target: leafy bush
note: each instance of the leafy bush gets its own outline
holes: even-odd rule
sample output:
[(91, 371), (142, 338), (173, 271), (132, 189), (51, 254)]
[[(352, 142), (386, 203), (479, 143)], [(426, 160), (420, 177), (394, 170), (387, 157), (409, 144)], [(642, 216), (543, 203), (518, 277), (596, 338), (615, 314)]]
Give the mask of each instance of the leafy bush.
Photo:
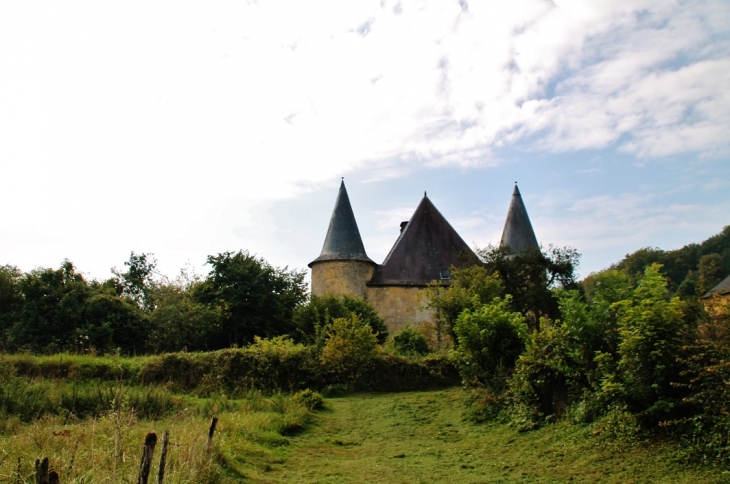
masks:
[(454, 329), (458, 344), (452, 352), (453, 360), (461, 375), (464, 383), (468, 385), (489, 387), (497, 391), (503, 388), (505, 379), (513, 370), (515, 362), (524, 349), (528, 335), (528, 331), (524, 316), (511, 310), (511, 298), (508, 294), (504, 299), (496, 298), (490, 303), (481, 305), (474, 310), (466, 309), (457, 319)]
[(296, 332), (293, 336), (310, 343), (320, 344), (325, 341), (317, 341), (318, 335), (327, 336), (322, 331), (333, 319), (357, 317), (364, 324), (368, 325), (377, 335), (378, 344), (383, 344), (386, 340), (389, 333), (384, 321), (373, 306), (363, 299), (354, 297), (348, 295), (340, 296), (331, 295), (321, 296), (312, 295), (307, 303), (299, 306), (295, 309), (292, 321)]
[(372, 364), (378, 353), (376, 334), (369, 325), (363, 323), (354, 315), (349, 318), (336, 318), (327, 328), (327, 335), (325, 344), (320, 355), (320, 362), (325, 372), (333, 382), (356, 382), (365, 374), (371, 370)]
[(661, 266), (657, 264), (649, 266), (630, 299), (615, 303), (618, 315), (618, 329), (621, 340), (618, 351), (618, 373), (624, 392), (624, 396), (632, 411), (641, 413), (650, 425), (672, 416), (672, 408), (677, 404), (676, 391), (672, 391), (671, 380), (680, 372), (677, 360), (682, 346), (681, 333), (684, 326), (682, 304), (678, 297), (669, 299), (666, 281), (659, 271)]
[(513, 416), (522, 423), (530, 422), (539, 423), (546, 417), (552, 415), (562, 415), (568, 408), (572, 402), (577, 400), (582, 394), (581, 376), (583, 375), (581, 366), (576, 362), (574, 350), (565, 324), (551, 324), (544, 318), (539, 330), (534, 332), (529, 340), (525, 353), (517, 361), (515, 370), (509, 381), (509, 393)]
[(397, 354), (402, 356), (419, 355), (426, 355), (429, 351), (429, 346), (425, 336), (411, 327), (407, 326), (397, 332), (393, 337), (393, 345)]

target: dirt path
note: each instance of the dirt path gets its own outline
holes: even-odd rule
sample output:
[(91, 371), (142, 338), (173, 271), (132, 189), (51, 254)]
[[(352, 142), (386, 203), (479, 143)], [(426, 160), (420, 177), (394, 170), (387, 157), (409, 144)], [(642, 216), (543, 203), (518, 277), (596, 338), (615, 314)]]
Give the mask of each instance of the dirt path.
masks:
[(302, 435), (290, 439), (290, 445), (281, 448), (266, 475), (265, 482), (335, 483), (514, 483), (557, 483), (572, 482), (595, 483), (665, 482), (675, 484), (683, 482), (702, 483), (730, 481), (730, 476), (711, 471), (693, 471), (668, 462), (671, 458), (665, 450), (607, 448), (584, 427), (554, 424), (537, 431), (522, 433), (503, 425), (477, 425), (464, 421), (464, 396), (460, 389), (443, 391), (394, 394), (368, 394), (328, 400), (328, 410), (320, 414), (316, 424)]

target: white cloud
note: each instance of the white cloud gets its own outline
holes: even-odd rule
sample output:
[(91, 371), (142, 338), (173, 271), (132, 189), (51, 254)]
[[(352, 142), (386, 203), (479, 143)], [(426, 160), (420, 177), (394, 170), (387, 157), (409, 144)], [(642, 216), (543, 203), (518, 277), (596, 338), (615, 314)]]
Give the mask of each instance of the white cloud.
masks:
[[(711, 156), (727, 156), (730, 118), (728, 26), (730, 21), (727, 2), (579, 1), (518, 0), (513, 2), (402, 1), (301, 3), (275, 0), (259, 3), (128, 2), (113, 4), (88, 1), (53, 3), (5, 2), (0, 20), (0, 157), (4, 181), (0, 204), (19, 208), (0, 215), (5, 232), (0, 251), (25, 268), (30, 262), (54, 265), (65, 255), (98, 273), (128, 249), (180, 251), (238, 247), (250, 241), (264, 247), (274, 224), (258, 211), (264, 202), (297, 196), (309, 187), (356, 169), (368, 169), (372, 180), (402, 176), (423, 166), (495, 166), (494, 148), (522, 142), (528, 148), (557, 151), (616, 146), (633, 155), (650, 158), (688, 152)], [(238, 231), (226, 218), (234, 214), (240, 219), (254, 213), (255, 229)], [(30, 234), (37, 234), (47, 260), (39, 260), (23, 243)], [(103, 252), (104, 263), (92, 263), (86, 259)]]

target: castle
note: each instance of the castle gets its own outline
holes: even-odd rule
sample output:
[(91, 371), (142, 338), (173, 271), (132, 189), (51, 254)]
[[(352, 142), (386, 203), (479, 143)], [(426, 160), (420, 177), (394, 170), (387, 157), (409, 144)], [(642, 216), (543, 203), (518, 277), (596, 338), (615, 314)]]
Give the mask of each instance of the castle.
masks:
[[(382, 264), (377, 264), (367, 256), (343, 180), (340, 187), (321, 254), (308, 265), (311, 269), (311, 291), (313, 295), (351, 295), (365, 299), (376, 308), (392, 334), (405, 325), (433, 322), (435, 318), (434, 309), (428, 309), (425, 289), (433, 280), (447, 286), (450, 282), (450, 267), (458, 268), (478, 261), (477, 256), (458, 234), (425, 194), (409, 221), (401, 223), (399, 236)], [(516, 252), (531, 247), (539, 247), (519, 190), (516, 183), (500, 243), (511, 246)]]

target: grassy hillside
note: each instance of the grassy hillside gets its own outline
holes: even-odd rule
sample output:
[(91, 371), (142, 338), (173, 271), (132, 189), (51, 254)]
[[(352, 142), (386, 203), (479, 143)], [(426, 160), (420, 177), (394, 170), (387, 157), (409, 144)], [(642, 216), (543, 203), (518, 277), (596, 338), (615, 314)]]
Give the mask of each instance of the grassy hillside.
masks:
[(255, 482), (268, 483), (302, 482), (307, 483), (498, 483), (566, 483), (637, 483), (641, 482), (668, 483), (717, 483), (730, 481), (730, 471), (716, 468), (697, 468), (681, 464), (682, 450), (667, 445), (609, 439), (601, 435), (600, 425), (581, 426), (560, 423), (524, 434), (505, 424), (475, 425), (464, 418), (466, 393), (459, 388), (440, 391), (392, 394), (360, 394), (326, 401), (329, 409), (317, 415), (312, 426), (305, 433), (288, 439), (286, 444), (272, 448), (258, 459), (232, 448), (221, 453), (224, 467)]

